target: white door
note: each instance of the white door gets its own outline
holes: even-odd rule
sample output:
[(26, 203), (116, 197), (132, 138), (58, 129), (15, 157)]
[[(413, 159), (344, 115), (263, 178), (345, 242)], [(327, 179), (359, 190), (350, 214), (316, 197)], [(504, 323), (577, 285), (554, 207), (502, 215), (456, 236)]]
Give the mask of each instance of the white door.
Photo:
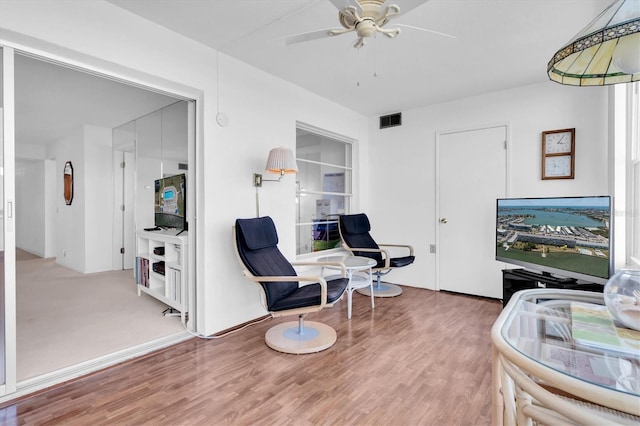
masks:
[(506, 124), (484, 128), (438, 134), (437, 142), (438, 158), (438, 225), (437, 257), (438, 261), (437, 280), (440, 290), (444, 290), (501, 299), (502, 295), (502, 279), (501, 270), (504, 264), (495, 261), (495, 231), (496, 199), (506, 196), (506, 163), (507, 129)]

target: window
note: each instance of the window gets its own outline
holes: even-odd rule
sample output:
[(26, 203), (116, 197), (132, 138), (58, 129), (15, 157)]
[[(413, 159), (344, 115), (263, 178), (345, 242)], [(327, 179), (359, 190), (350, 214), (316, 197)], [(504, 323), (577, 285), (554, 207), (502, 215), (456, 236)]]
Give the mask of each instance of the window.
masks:
[(627, 86), (627, 134), (629, 158), (627, 166), (627, 181), (628, 199), (627, 199), (629, 215), (628, 214), (629, 222), (627, 229), (627, 234), (629, 255), (628, 260), (629, 265), (636, 268), (640, 267), (640, 117), (640, 83), (636, 83)]
[(297, 255), (300, 255), (339, 248), (341, 244), (338, 229), (338, 216), (350, 212), (352, 192), (352, 141), (306, 125), (298, 124), (296, 136), (296, 157), (298, 168), (296, 191), (296, 221)]

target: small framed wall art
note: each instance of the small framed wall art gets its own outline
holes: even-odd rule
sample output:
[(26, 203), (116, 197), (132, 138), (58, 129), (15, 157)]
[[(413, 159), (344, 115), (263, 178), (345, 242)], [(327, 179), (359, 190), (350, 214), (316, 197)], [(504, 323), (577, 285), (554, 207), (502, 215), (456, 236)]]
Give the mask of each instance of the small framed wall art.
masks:
[(64, 166), (63, 174), (64, 194), (65, 205), (71, 205), (73, 200), (74, 185), (73, 168), (71, 161), (67, 161)]
[(575, 155), (575, 128), (564, 129), (545, 131), (542, 132), (542, 157), (541, 171), (543, 180), (556, 179), (574, 179)]

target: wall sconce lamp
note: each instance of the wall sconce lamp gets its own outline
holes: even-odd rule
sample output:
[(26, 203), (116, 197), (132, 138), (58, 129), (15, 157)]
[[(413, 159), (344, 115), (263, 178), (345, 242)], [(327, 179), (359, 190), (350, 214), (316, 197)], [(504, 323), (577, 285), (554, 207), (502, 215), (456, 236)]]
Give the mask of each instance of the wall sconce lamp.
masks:
[(263, 179), (262, 174), (253, 174), (253, 184), (256, 189), (256, 217), (260, 217), (259, 198), (258, 188), (261, 187), (264, 181), (273, 182), (279, 182), (285, 174), (292, 174), (298, 172), (297, 164), (291, 150), (283, 147), (271, 149), (264, 172), (280, 174), (278, 179)]
[(297, 164), (291, 150), (283, 147), (271, 149), (268, 157), (265, 172), (272, 173), (280, 175), (278, 179), (264, 179), (262, 174), (253, 173), (253, 185), (256, 187), (262, 187), (262, 182), (266, 181), (279, 182), (285, 174), (292, 174), (298, 172)]

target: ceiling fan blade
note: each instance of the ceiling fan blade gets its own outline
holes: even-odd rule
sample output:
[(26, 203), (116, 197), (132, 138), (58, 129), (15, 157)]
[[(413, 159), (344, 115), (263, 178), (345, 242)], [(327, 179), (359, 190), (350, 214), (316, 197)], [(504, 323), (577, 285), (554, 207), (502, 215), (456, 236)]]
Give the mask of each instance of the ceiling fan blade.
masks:
[(305, 42), (332, 36), (331, 31), (334, 29), (324, 29), (316, 31), (297, 34), (285, 37), (284, 40), (285, 45), (289, 45), (298, 43)]
[(417, 27), (409, 25), (403, 24), (394, 24), (398, 27), (403, 27), (412, 29), (431, 33), (450, 38), (455, 39), (458, 37), (452, 35), (440, 32), (434, 30), (430, 30), (425, 28)]
[[(410, 0), (412, 1), (404, 0), (397, 0), (400, 11), (397, 17), (405, 14), (429, 1), (430, 0)], [(392, 4), (397, 2), (392, 0), (387, 0), (386, 5)]]
[(342, 10), (349, 6), (354, 6), (360, 11), (362, 10), (360, 4), (355, 0), (330, 0), (330, 1), (338, 10)]

